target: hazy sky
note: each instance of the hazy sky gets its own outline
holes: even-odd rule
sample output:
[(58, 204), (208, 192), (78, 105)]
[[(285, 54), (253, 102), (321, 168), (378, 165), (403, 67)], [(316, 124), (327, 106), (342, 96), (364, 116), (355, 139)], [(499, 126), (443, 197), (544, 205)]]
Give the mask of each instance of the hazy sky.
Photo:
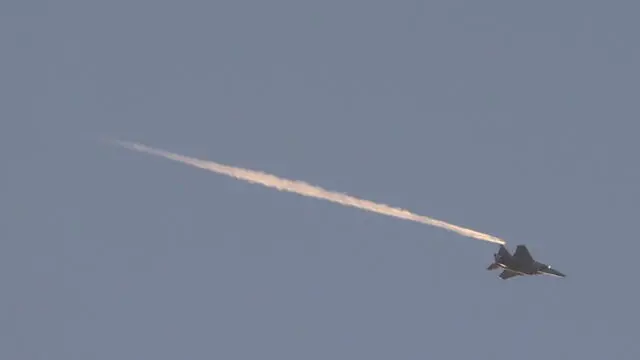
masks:
[[(370, 359), (494, 359), (517, 354), (519, 358), (639, 359), (638, 220), (639, 214), (640, 48), (637, 1), (383, 1), (379, 0), (271, 1), (85, 1), (11, 1), (0, 1), (0, 192), (0, 357), (4, 359)], [(131, 140), (177, 153), (271, 173), (399, 207), (507, 239), (509, 249), (526, 243), (534, 256), (567, 274), (568, 278), (531, 277), (502, 281), (486, 269), (497, 246), (435, 228), (248, 184), (174, 162), (104, 144), (102, 138)]]

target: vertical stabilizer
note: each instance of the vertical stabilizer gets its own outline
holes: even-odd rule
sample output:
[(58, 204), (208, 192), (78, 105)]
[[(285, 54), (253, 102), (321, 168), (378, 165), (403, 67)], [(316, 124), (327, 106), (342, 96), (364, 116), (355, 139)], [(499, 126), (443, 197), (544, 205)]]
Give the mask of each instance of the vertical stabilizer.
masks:
[(510, 259), (511, 257), (511, 255), (504, 245), (500, 245), (500, 247), (498, 251), (498, 253), (496, 253), (496, 260), (503, 259)]

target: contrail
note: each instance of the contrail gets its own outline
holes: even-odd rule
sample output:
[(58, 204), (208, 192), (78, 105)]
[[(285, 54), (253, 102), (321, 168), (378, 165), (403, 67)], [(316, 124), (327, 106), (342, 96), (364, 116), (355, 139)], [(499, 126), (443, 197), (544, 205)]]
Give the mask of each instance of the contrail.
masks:
[(197, 159), (149, 147), (141, 144), (119, 141), (114, 141), (119, 145), (129, 149), (154, 155), (238, 179), (251, 183), (260, 184), (264, 186), (298, 194), (304, 196), (321, 199), (347, 206), (389, 216), (417, 222), (437, 227), (457, 233), (464, 236), (477, 239), (505, 245), (505, 241), (497, 237), (424, 216), (418, 215), (406, 210), (357, 198), (346, 194), (330, 191), (304, 182), (285, 179), (262, 172), (229, 166), (209, 161)]

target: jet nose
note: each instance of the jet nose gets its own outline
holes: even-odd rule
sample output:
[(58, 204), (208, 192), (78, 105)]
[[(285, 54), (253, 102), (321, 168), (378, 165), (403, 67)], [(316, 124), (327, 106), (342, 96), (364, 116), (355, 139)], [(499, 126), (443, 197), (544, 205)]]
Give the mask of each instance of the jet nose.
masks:
[(566, 277), (566, 275), (557, 270), (553, 269), (554, 268), (549, 267), (546, 272), (552, 275), (554, 275), (560, 277)]

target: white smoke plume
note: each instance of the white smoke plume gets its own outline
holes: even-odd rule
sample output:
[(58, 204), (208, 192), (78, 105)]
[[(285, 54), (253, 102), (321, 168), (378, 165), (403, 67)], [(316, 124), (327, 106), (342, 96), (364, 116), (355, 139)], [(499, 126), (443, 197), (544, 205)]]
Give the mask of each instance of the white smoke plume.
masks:
[(454, 232), (464, 236), (477, 239), (505, 245), (505, 241), (497, 237), (424, 216), (418, 215), (406, 210), (357, 198), (346, 194), (330, 191), (304, 182), (285, 179), (262, 172), (230, 166), (189, 157), (153, 148), (141, 144), (119, 141), (115, 143), (131, 150), (142, 152), (172, 160), (255, 184), (259, 184), (264, 186), (305, 196), (325, 200), (346, 206), (353, 207), (380, 214), (430, 225)]

